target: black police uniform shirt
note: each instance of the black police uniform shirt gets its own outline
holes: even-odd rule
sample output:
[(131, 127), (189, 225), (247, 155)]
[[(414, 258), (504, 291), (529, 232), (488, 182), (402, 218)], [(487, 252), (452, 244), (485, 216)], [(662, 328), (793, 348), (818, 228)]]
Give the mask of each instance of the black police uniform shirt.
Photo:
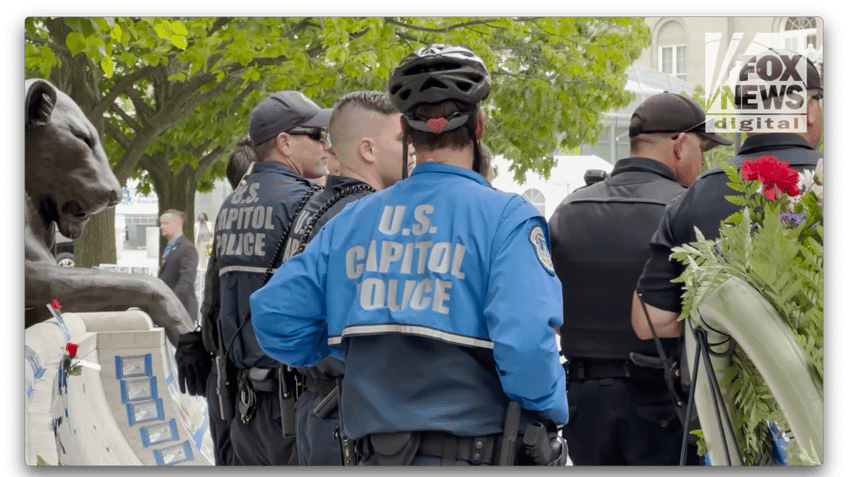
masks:
[(223, 344), (234, 365), (242, 370), (253, 367), (270, 368), (279, 364), (266, 355), (256, 341), (252, 324), (248, 320), (250, 294), (261, 286), (270, 262), (290, 225), (299, 206), (312, 187), (310, 183), (289, 167), (277, 162), (261, 161), (254, 164), (252, 172), (245, 183), (239, 186), (224, 202), (218, 215), (213, 246), (219, 269), (220, 310), (219, 318)]
[(311, 241), (325, 224), (345, 207), (349, 203), (373, 193), (374, 189), (364, 182), (357, 179), (342, 176), (328, 175), (327, 178), (325, 189), (316, 195), (316, 199), (328, 198), (334, 195), (343, 193), (346, 188), (349, 192), (352, 188), (356, 187), (359, 189), (351, 193), (345, 193), (324, 213), (320, 217), (316, 222), (310, 234), (309, 239)]
[[(669, 260), (671, 249), (696, 240), (694, 228), (698, 228), (707, 239), (717, 239), (721, 222), (737, 211), (739, 207), (726, 200), (725, 195), (739, 195), (727, 186), (728, 178), (720, 167), (716, 167), (700, 176), (685, 193), (667, 209), (651, 241), (650, 256), (639, 279), (636, 290), (642, 294), (645, 302), (660, 309), (676, 312), (681, 312), (682, 284), (669, 282), (683, 273), (684, 265), (675, 260)], [(769, 133), (750, 137), (745, 140), (736, 157), (729, 160), (738, 168), (747, 160), (754, 160), (763, 155), (774, 156), (780, 161), (788, 162), (791, 168), (799, 171), (814, 170), (823, 154), (812, 147), (801, 136), (791, 133)]]
[[(336, 196), (341, 195), (317, 220), (310, 233), (308, 240), (311, 241), (325, 224), (343, 209), (349, 203), (373, 193), (374, 189), (358, 179), (328, 174), (325, 189), (315, 194), (309, 201), (315, 200), (319, 203), (325, 203)], [(336, 357), (328, 356), (315, 366), (297, 369), (303, 375), (322, 380), (331, 380), (344, 374), (344, 363)], [(349, 192), (355, 186), (356, 191), (352, 193), (345, 193), (346, 188)]]
[[(642, 157), (632, 157), (617, 161), (608, 179), (576, 190), (559, 205), (549, 222), (553, 265), (562, 284), (563, 302), (563, 321), (560, 337), (563, 354), (569, 358), (628, 359), (630, 351), (653, 355), (658, 354), (654, 342), (640, 340), (633, 331), (630, 320), (632, 294), (648, 255), (649, 243), (667, 205), (686, 190), (677, 182), (671, 169), (659, 161)], [(678, 340), (661, 340), (667, 352), (676, 350)]]

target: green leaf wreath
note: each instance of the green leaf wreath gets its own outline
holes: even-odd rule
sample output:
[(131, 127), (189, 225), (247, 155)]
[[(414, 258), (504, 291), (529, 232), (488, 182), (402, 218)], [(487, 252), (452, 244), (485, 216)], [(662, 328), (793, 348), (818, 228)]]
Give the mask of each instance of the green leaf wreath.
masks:
[[(690, 316), (699, 321), (698, 307), (709, 293), (731, 276), (741, 277), (759, 291), (789, 325), (799, 346), (809, 354), (819, 380), (823, 380), (823, 188), (821, 159), (815, 173), (806, 170), (801, 175), (773, 157), (762, 156), (755, 161), (746, 160), (740, 170), (730, 163), (721, 164), (729, 179), (729, 187), (741, 194), (726, 196), (727, 200), (741, 208), (722, 223), (718, 240), (708, 240), (696, 229), (697, 241), (673, 249), (672, 258), (686, 264), (686, 270), (674, 281), (684, 283), (682, 319)], [(740, 448), (745, 465), (757, 465), (771, 452), (770, 421), (791, 437), (792, 433), (768, 386), (749, 358), (737, 347), (731, 358), (731, 367), (722, 386), (736, 405), (729, 410), (734, 421), (741, 426)], [(803, 455), (792, 440), (788, 452), (787, 464), (818, 465), (820, 457)]]

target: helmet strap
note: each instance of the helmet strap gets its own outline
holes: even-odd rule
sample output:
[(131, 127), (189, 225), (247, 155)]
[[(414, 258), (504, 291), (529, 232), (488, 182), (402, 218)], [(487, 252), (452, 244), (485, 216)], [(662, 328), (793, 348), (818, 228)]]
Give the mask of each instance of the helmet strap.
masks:
[(481, 174), (482, 175), (481, 169), (482, 159), (482, 155), (480, 150), (479, 141), (475, 138), (473, 141), (473, 159), (472, 170)]
[(472, 139), (473, 147), (473, 157), (472, 170), (479, 173), (481, 172), (482, 156), (479, 145), (479, 138), (478, 133), (482, 132), (481, 119), (481, 115), (478, 111), (476, 121), (469, 121), (466, 123), (466, 127)]
[(405, 127), (404, 133), (402, 143), (403, 141), (402, 150), (402, 179), (407, 179), (409, 171), (408, 170), (408, 132)]

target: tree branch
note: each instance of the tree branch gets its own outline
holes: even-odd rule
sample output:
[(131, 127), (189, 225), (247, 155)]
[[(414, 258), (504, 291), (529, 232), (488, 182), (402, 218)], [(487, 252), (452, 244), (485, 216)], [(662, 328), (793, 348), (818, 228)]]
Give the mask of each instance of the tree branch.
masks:
[(126, 150), (129, 144), (130, 140), (121, 130), (110, 122), (105, 120), (104, 125), (104, 133), (109, 136), (114, 140), (125, 150)]
[(144, 122), (145, 119), (155, 116), (156, 111), (148, 105), (146, 101), (139, 94), (134, 88), (129, 88), (124, 92), (132, 102), (136, 112), (137, 117)]
[(229, 144), (226, 146), (220, 145), (208, 153), (202, 158), (198, 160), (198, 164), (196, 168), (196, 172), (195, 176), (198, 177), (216, 162), (220, 157), (225, 150), (229, 149)]
[(183, 118), (201, 104), (205, 103), (229, 88), (235, 83), (241, 81), (241, 77), (229, 76), (222, 81), (217, 83), (207, 91), (197, 96), (191, 97), (180, 105), (175, 105), (173, 113), (164, 117)]
[(131, 129), (137, 131), (143, 128), (143, 125), (139, 123), (120, 108), (116, 104), (112, 104), (109, 110), (116, 114), (129, 125)]
[(121, 94), (132, 88), (133, 84), (138, 80), (144, 77), (151, 75), (156, 68), (153, 66), (145, 66), (127, 75), (117, 78), (114, 85), (109, 89), (108, 93), (101, 98), (92, 110), (92, 114), (97, 115), (102, 115), (118, 97)]
[(487, 25), (491, 26), (489, 23), (495, 19), (483, 19), (460, 23), (440, 28), (432, 28), (417, 26), (397, 20), (391, 17), (385, 17), (385, 21), (390, 24), (414, 30), (435, 33), (446, 33), (452, 30), (466, 27), (474, 25)]

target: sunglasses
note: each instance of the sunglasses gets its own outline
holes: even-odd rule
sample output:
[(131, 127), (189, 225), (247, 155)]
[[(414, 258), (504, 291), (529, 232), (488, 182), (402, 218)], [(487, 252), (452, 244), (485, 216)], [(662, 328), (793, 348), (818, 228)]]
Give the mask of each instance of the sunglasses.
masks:
[(326, 142), (328, 139), (328, 133), (326, 128), (294, 128), (286, 132), (291, 135), (304, 135), (316, 141), (322, 142)]

